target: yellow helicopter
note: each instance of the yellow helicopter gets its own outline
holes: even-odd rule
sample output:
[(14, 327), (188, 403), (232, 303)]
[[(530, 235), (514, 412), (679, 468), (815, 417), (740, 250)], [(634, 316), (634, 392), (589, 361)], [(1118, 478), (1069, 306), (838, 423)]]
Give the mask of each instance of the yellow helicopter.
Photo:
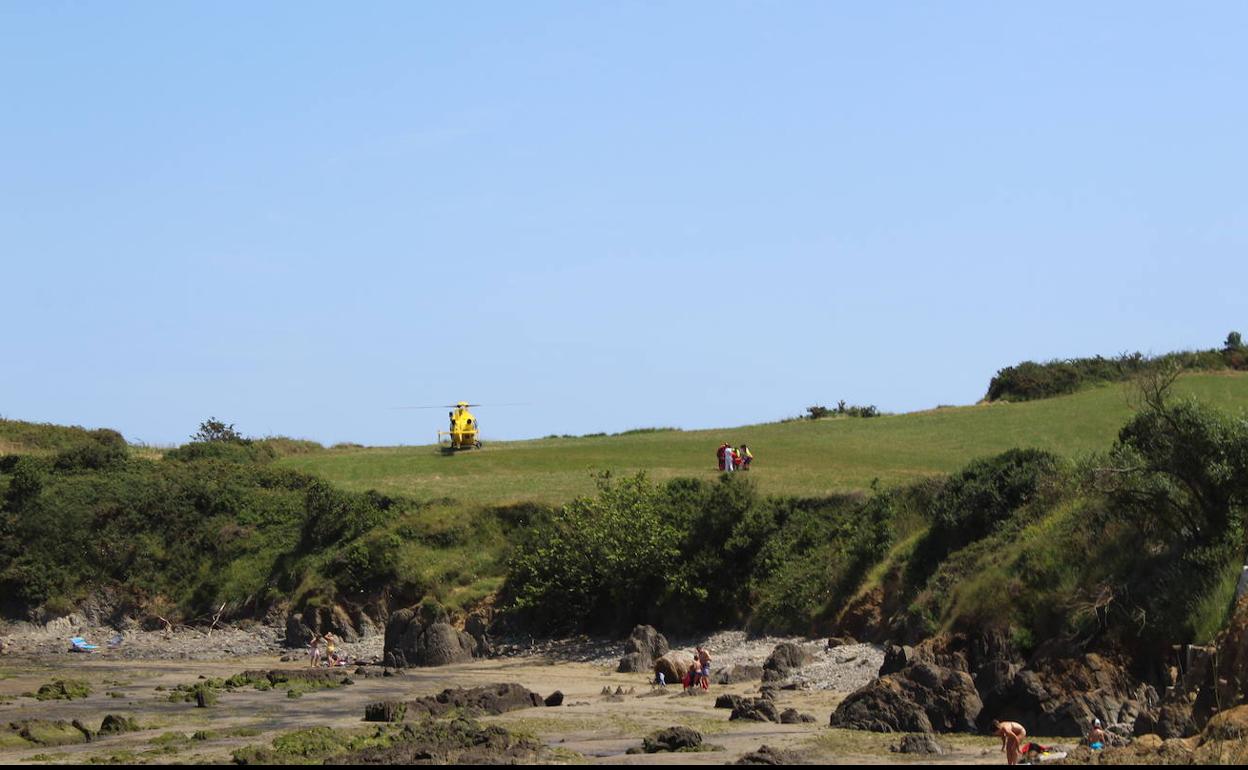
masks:
[[(480, 449), (482, 445), (479, 439), (479, 425), (474, 415), (469, 411), (470, 407), (481, 406), (477, 404), (470, 404), (462, 401), (456, 403), (449, 415), (449, 430), (437, 432), (438, 442), (443, 448), (448, 447), (452, 451), (476, 448)], [(449, 439), (449, 445), (445, 442)]]
[[(453, 411), (448, 413), (449, 429), (437, 431), (437, 442), (444, 453), (452, 453), (461, 450), (482, 448), (479, 423), (470, 408), (483, 406), (479, 404), (472, 404), (461, 401), (453, 405), (391, 407), (395, 409), (426, 409), (449, 408)], [(524, 406), (527, 404), (493, 404), (490, 406)]]

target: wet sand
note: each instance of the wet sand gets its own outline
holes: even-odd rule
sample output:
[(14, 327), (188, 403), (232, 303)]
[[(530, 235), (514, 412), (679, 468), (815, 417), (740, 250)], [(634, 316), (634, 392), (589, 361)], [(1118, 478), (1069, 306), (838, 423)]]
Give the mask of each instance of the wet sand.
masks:
[[(70, 746), (0, 749), (0, 763), (129, 761), (157, 763), (217, 763), (230, 761), (233, 749), (269, 741), (282, 732), (316, 726), (356, 729), (370, 725), (362, 721), (365, 705), (379, 700), (402, 700), (437, 693), (448, 687), (516, 682), (544, 696), (558, 689), (564, 693), (564, 706), (526, 709), (480, 719), (537, 737), (571, 761), (598, 764), (724, 764), (764, 745), (801, 752), (810, 763), (1004, 762), (994, 739), (978, 736), (942, 737), (955, 751), (937, 758), (890, 753), (900, 736), (831, 729), (827, 726), (830, 714), (845, 693), (818, 689), (781, 691), (775, 700), (779, 709), (794, 708), (815, 718), (815, 723), (789, 725), (729, 720), (729, 710), (713, 708), (716, 694), (758, 695), (758, 682), (712, 687), (707, 695), (679, 696), (679, 686), (654, 694), (644, 675), (615, 673), (613, 666), (533, 656), (483, 660), (437, 668), (407, 669), (393, 677), (352, 675), (353, 667), (343, 670), (356, 683), (339, 689), (316, 690), (290, 699), (283, 690), (259, 691), (249, 688), (222, 693), (216, 705), (198, 709), (194, 703), (169, 703), (169, 689), (195, 683), (199, 677), (228, 677), (248, 669), (304, 668), (271, 655), (212, 660), (129, 660), (81, 655), (48, 659), (4, 657), (0, 661), (0, 697), (0, 720), (5, 723), (23, 719), (78, 720), (95, 730), (107, 713), (135, 717), (143, 730)], [(695, 728), (710, 743), (724, 746), (722, 751), (670, 754), (625, 754), (652, 731), (677, 725)], [(93, 690), (86, 699), (41, 701), (21, 695), (57, 678), (85, 680)], [(603, 698), (602, 688), (634, 690), (618, 699)], [(218, 733), (203, 740), (188, 739), (196, 730)], [(220, 735), (240, 728), (256, 734)]]

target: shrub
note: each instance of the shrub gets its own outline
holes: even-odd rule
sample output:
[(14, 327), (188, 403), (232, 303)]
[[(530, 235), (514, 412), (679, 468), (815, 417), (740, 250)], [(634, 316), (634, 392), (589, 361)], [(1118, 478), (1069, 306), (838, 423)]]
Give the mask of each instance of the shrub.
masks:
[(183, 462), (210, 461), (219, 461), (245, 464), (270, 462), (277, 458), (277, 453), (271, 445), (247, 442), (247, 443), (220, 441), (200, 441), (189, 443), (164, 453), (164, 459)]
[(357, 495), (337, 490), (328, 483), (318, 479), (308, 485), (305, 494), (305, 509), (307, 513), (302, 532), (302, 541), (307, 548), (317, 548), (354, 539), (386, 521), (397, 500), (373, 491)]
[(927, 534), (919, 544), (908, 569), (910, 585), (919, 586), (949, 554), (989, 535), (1028, 503), (1044, 479), (1053, 475), (1059, 466), (1059, 459), (1050, 453), (1036, 449), (1013, 449), (994, 457), (974, 461), (962, 471), (953, 475), (932, 499), (930, 513), (932, 524)]
[(1141, 374), (1174, 368), (1187, 371), (1202, 371), (1243, 368), (1244, 350), (1231, 344), (1238, 335), (1232, 332), (1222, 350), (1184, 351), (1149, 358), (1138, 352), (1107, 358), (1100, 356), (1050, 361), (1045, 363), (1027, 361), (999, 370), (991, 380), (985, 399), (990, 402), (999, 400), (1026, 401), (1073, 393), (1082, 387), (1100, 383), (1124, 381)]
[(193, 442), (199, 442), (210, 443), (215, 442), (238, 443), (244, 443), (248, 441), (235, 429), (233, 424), (228, 425), (215, 418), (212, 417), (200, 424), (198, 432), (191, 437)]
[(89, 432), (87, 439), (61, 451), (55, 456), (54, 467), (59, 471), (88, 470), (101, 470), (124, 462), (128, 456), (128, 446), (121, 434), (112, 430), (102, 429)]
[(840, 400), (834, 410), (820, 405), (807, 407), (808, 419), (815, 420), (831, 416), (861, 417), (866, 418), (875, 417), (880, 415), (878, 408), (873, 405), (864, 406), (848, 405), (844, 400)]
[(659, 512), (660, 491), (640, 474), (617, 482), (605, 474), (598, 479), (599, 491), (595, 498), (581, 498), (561, 508), (541, 535), (519, 545), (511, 563), (509, 583), (514, 594), (514, 606), (550, 631), (577, 628), (611, 628), (652, 619), (657, 605), (689, 588), (679, 578), (681, 532)]
[(1218, 542), (1230, 527), (1238, 525), (1244, 504), (1248, 504), (1248, 425), (1242, 420), (1232, 419), (1214, 409), (1190, 400), (1173, 405), (1158, 402), (1136, 416), (1121, 430), (1111, 460), (1116, 470), (1111, 488), (1113, 515), (1126, 518), (1145, 532), (1196, 547)]

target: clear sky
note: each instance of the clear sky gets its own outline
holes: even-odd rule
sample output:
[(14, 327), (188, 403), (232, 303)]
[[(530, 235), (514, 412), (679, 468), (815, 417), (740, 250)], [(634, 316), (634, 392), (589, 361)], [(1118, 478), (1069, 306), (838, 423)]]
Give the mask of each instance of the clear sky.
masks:
[(531, 405), (479, 410), (486, 440), (661, 426), (712, 427), (774, 420), (841, 399), (896, 412), (979, 400), (996, 369), (1027, 359), (1217, 347), (1232, 328), (1248, 333), (1248, 98), (1248, 4), (1240, 2), (900, 3), (798, 2), (72, 2), (0, 0), (0, 416), (117, 429), (136, 442), (181, 443), (211, 414), (251, 435), (284, 434), (327, 442), (430, 443), (446, 415), (390, 407), (467, 401)]

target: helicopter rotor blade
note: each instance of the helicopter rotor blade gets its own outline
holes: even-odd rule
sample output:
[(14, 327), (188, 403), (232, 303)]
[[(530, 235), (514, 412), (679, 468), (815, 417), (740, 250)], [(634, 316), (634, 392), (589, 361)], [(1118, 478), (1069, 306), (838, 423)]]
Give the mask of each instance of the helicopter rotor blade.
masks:
[[(397, 410), (427, 409), (458, 408), (460, 404), (451, 404), (449, 405), (415, 406), (408, 406), (390, 407), (390, 409)], [(526, 403), (504, 403), (500, 404), (492, 404), (488, 405), (482, 404), (466, 404), (468, 408), (484, 407), (488, 408), (526, 406), (532, 406), (532, 404)]]

